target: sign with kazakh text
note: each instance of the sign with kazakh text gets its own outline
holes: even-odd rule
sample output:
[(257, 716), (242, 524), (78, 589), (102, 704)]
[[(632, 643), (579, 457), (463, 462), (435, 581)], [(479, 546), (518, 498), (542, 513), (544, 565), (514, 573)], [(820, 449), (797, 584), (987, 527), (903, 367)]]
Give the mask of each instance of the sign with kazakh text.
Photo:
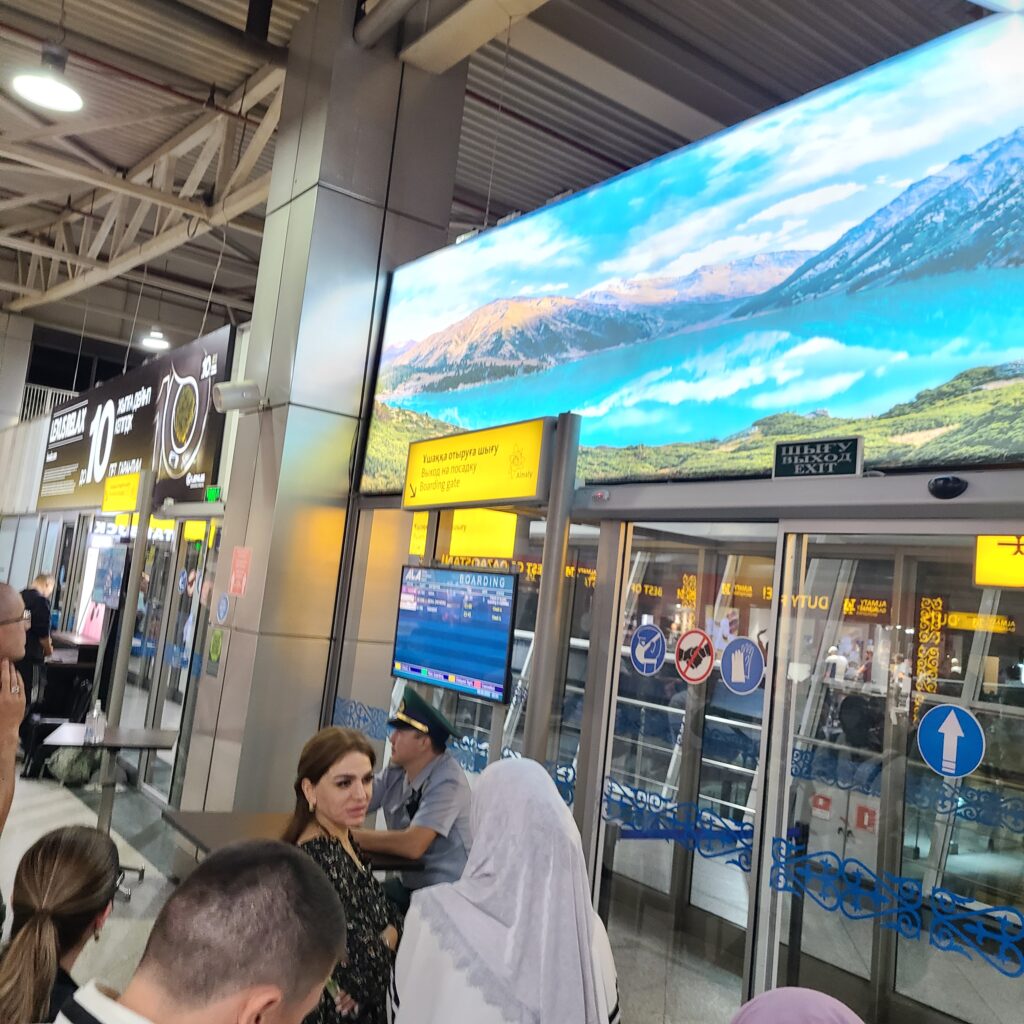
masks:
[(549, 480), (548, 452), (555, 419), (543, 418), (484, 430), (445, 436), (410, 444), (402, 503), (405, 509), (437, 508), (542, 502), (546, 499)]
[(776, 444), (773, 474), (774, 478), (859, 476), (862, 472), (863, 458), (863, 437), (858, 437), (782, 442)]

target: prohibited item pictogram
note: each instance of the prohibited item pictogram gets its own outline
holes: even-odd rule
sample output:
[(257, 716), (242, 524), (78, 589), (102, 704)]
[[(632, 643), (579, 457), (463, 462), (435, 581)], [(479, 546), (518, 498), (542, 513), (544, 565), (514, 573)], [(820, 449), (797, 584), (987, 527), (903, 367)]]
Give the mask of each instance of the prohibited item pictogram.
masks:
[(681, 678), (690, 685), (696, 685), (705, 682), (714, 667), (714, 646), (708, 634), (699, 629), (691, 629), (681, 635), (676, 647), (675, 660), (677, 670)]

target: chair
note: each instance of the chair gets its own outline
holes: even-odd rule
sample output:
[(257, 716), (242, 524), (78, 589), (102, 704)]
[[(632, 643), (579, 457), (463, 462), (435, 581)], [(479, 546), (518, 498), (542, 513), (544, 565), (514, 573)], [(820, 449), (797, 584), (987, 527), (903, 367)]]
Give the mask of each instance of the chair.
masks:
[(48, 684), (43, 700), (33, 703), (19, 730), (24, 752), (22, 778), (38, 778), (41, 774), (46, 755), (45, 739), (60, 726), (68, 722), (80, 723), (84, 721), (90, 706), (93, 684), (90, 676), (76, 674), (69, 689), (62, 694), (62, 700), (56, 701)]

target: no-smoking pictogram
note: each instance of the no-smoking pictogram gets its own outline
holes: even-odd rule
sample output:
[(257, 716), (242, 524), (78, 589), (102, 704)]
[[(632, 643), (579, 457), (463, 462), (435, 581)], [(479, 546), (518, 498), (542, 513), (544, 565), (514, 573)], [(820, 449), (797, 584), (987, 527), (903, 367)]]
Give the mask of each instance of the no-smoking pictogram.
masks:
[(691, 629), (680, 636), (675, 653), (676, 668), (680, 676), (686, 683), (694, 685), (703, 683), (710, 675), (714, 665), (714, 646), (708, 634), (699, 629)]

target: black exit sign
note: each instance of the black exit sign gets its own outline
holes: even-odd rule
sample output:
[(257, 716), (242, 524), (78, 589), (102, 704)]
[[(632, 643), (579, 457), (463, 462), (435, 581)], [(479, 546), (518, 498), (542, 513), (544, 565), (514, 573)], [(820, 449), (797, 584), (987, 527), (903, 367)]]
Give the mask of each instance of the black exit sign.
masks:
[(863, 472), (863, 437), (856, 436), (848, 438), (818, 439), (776, 443), (773, 478), (858, 476)]

